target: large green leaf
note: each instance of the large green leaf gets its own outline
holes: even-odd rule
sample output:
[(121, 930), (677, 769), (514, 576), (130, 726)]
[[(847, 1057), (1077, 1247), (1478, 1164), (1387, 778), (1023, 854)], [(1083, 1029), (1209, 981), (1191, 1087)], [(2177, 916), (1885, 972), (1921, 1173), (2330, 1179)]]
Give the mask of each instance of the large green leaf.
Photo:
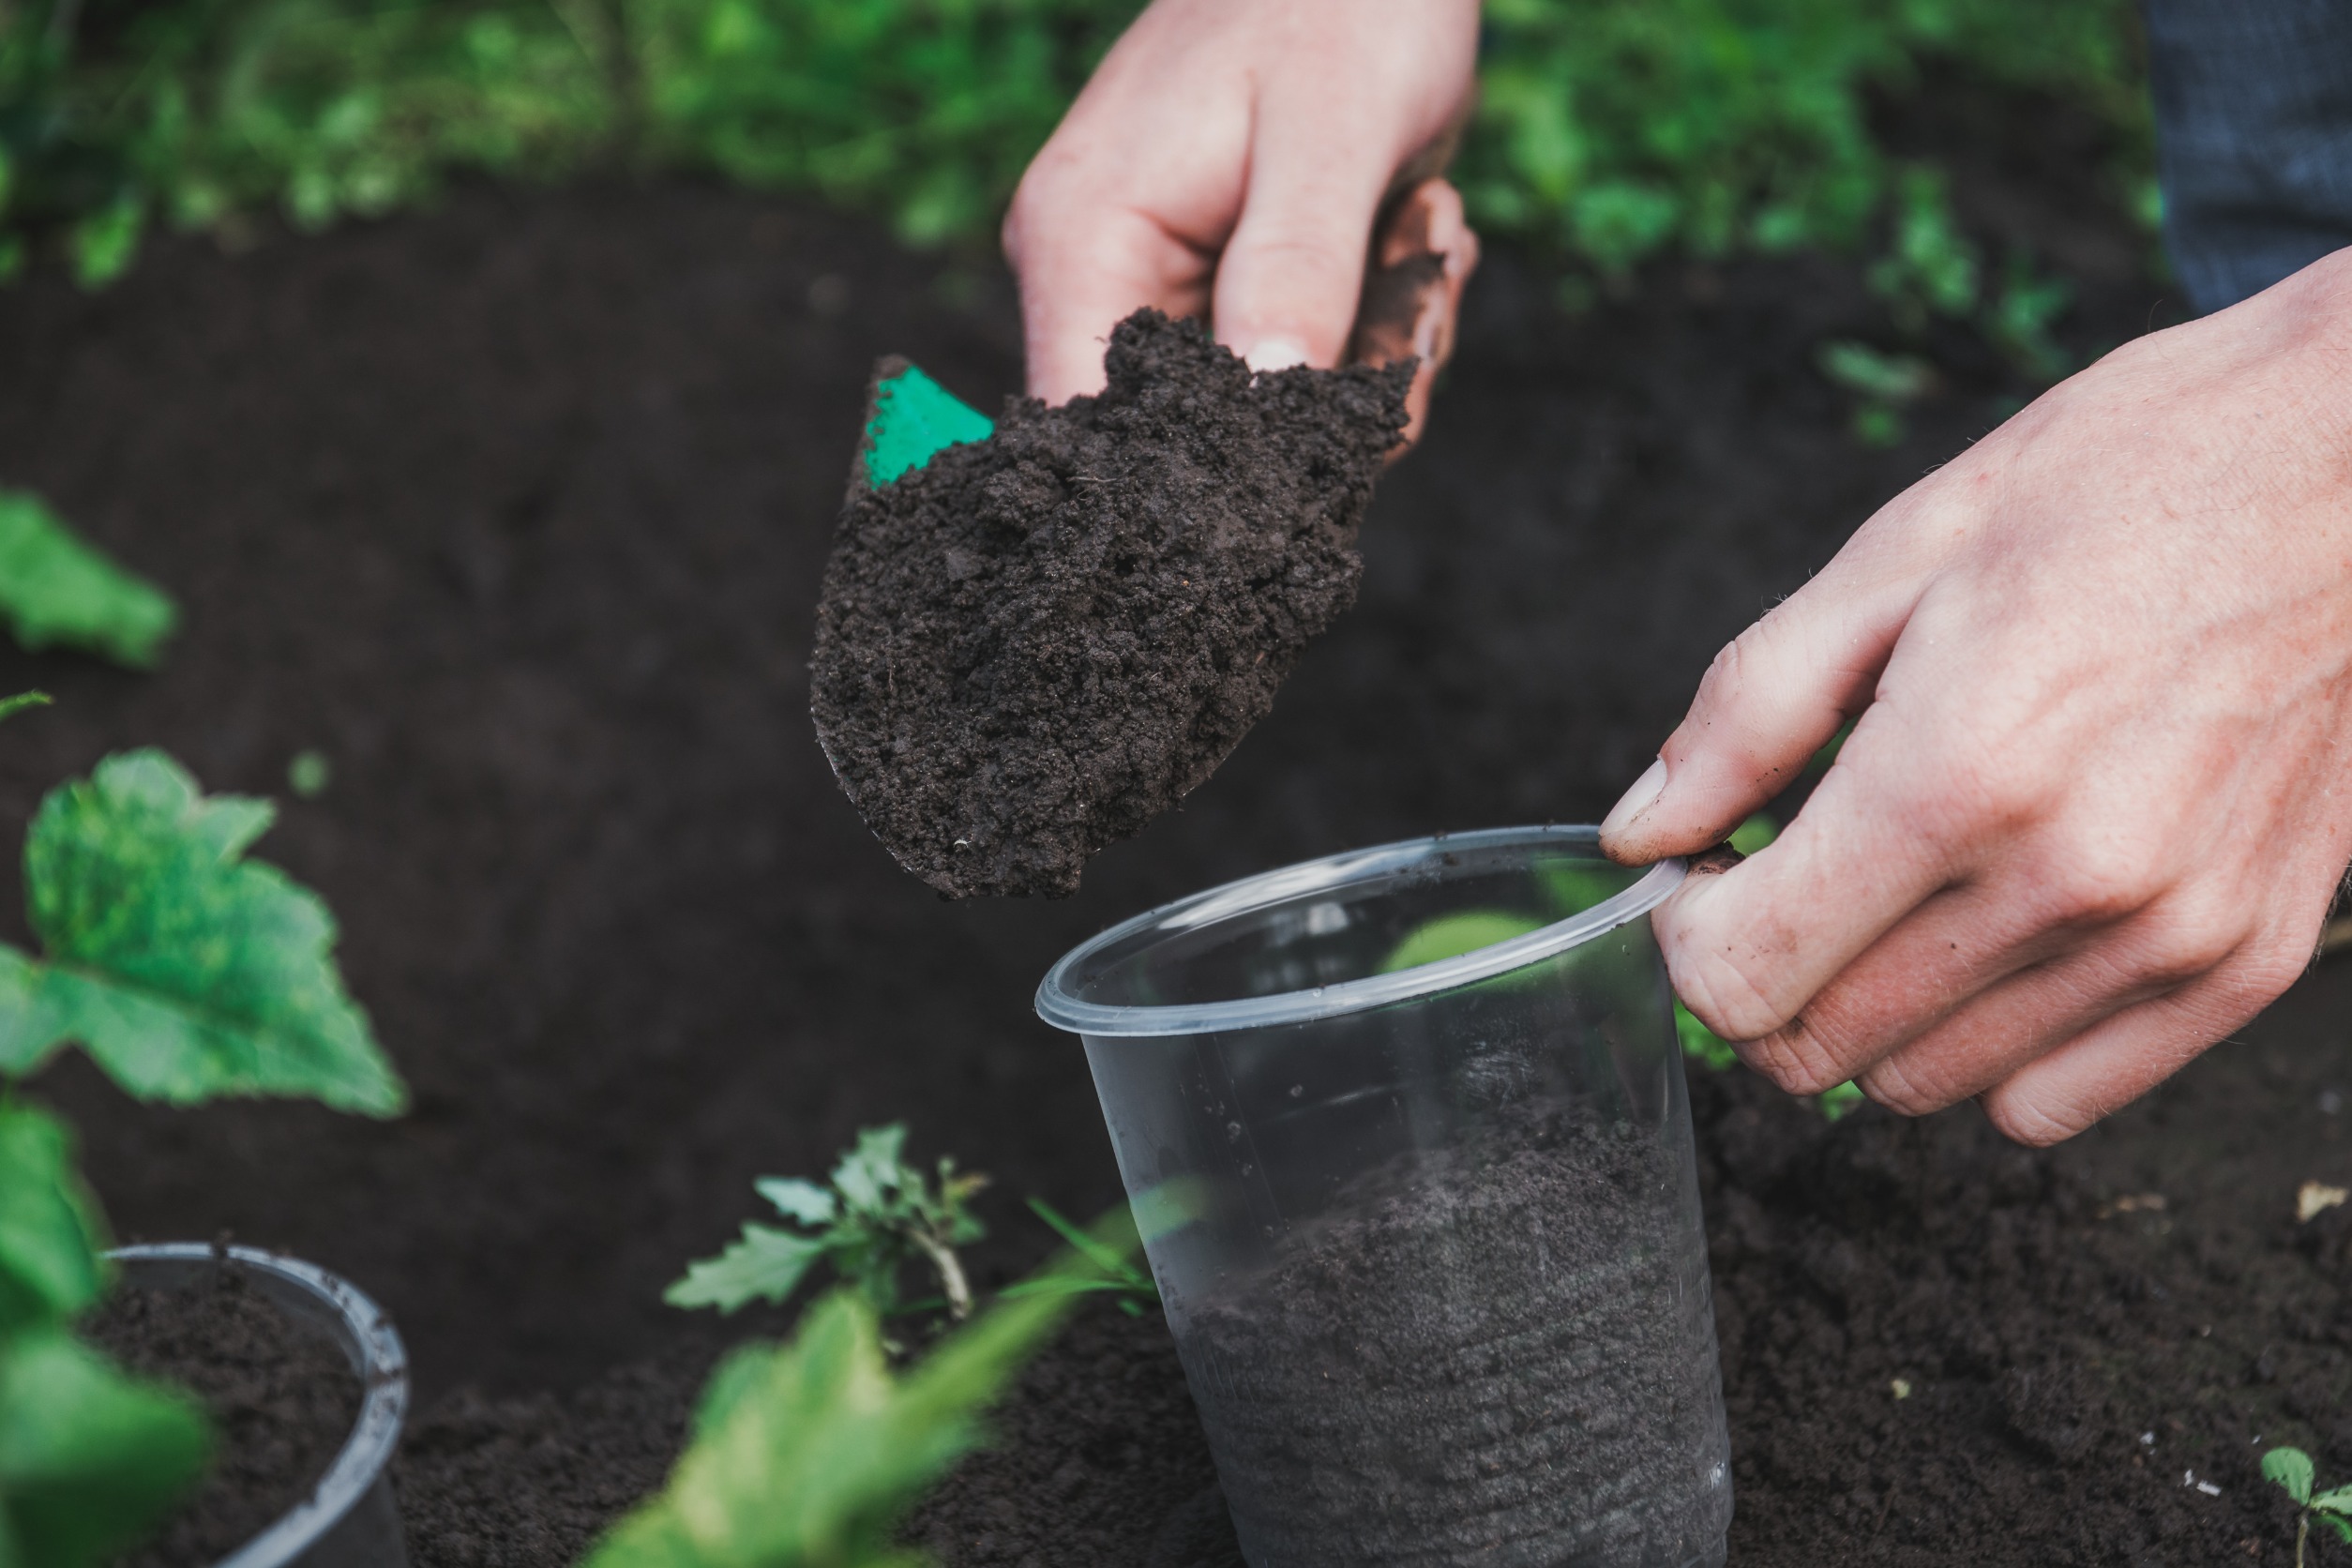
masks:
[(183, 1395), (127, 1376), (60, 1329), (14, 1344), (0, 1362), (0, 1560), (14, 1568), (85, 1568), (110, 1560), (156, 1523), (203, 1470), (210, 1443), (199, 1407)]
[(273, 867), (242, 857), (273, 819), (268, 802), (234, 796), (204, 797), (188, 774), (158, 750), (141, 750), (104, 759), (90, 779), (63, 785), (45, 799), (27, 837), (24, 864), (28, 911), (45, 962), (0, 945), (0, 1073), (26, 1074), (62, 1044), (77, 1041), (128, 1094), (183, 1105), (223, 1094), (309, 1095), (338, 1108), (387, 1116), (404, 1108), (405, 1092), (375, 1044), (364, 1012), (347, 995), (332, 956), (337, 928), (323, 901)]
[(589, 1557), (586, 1568), (912, 1568), (927, 1560), (891, 1543), (891, 1528), (917, 1495), (981, 1440), (980, 1413), (1055, 1326), (1072, 1297), (1048, 1294), (1001, 1304), (944, 1341), (904, 1379), (893, 1377), (884, 1357), (877, 1315), (858, 1292), (842, 1289), (813, 1304), (791, 1344), (742, 1349), (715, 1375), (696, 1421), (696, 1436), (660, 1495), (621, 1522)]
[(0, 490), (0, 609), (20, 645), (34, 650), (63, 644), (97, 653), (133, 668), (151, 668), (178, 620), (172, 599), (157, 586), (126, 571), (81, 538), (34, 495)]
[(95, 1204), (73, 1166), (70, 1135), (61, 1121), (36, 1108), (16, 1104), (0, 1106), (0, 1349), (22, 1334), (54, 1328), (95, 1303), (106, 1280), (102, 1232)]

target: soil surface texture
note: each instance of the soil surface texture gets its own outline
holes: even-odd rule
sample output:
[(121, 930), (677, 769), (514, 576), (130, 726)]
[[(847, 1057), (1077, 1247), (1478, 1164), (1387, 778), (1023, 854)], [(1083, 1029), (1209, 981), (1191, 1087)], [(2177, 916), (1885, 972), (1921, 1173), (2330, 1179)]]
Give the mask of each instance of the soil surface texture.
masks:
[[(225, 254), (193, 238), (159, 241), (126, 281), (93, 296), (41, 270), (0, 294), (0, 484), (33, 490), (181, 600), (187, 624), (155, 675), (0, 649), (0, 691), (40, 686), (60, 700), (0, 731), (0, 938), (23, 943), (12, 848), (44, 791), (113, 749), (163, 745), (212, 788), (279, 795), (284, 815), (256, 852), (324, 893), (341, 923), (344, 971), (417, 1098), (411, 1116), (381, 1125), (299, 1104), (132, 1105), (70, 1055), (38, 1085), (79, 1124), (89, 1176), (125, 1238), (237, 1237), (317, 1260), (381, 1300), (408, 1339), (421, 1409), (401, 1485), (416, 1563), (561, 1564), (635, 1482), (652, 1433), (674, 1434), (704, 1355), (780, 1318), (677, 1313), (659, 1292), (758, 1212), (755, 1176), (822, 1174), (860, 1126), (908, 1120), (912, 1153), (993, 1173), (974, 1283), (999, 1286), (1051, 1248), (1021, 1198), (1093, 1214), (1120, 1191), (1082, 1053), (1029, 1012), (1036, 980), (1072, 944), (1142, 909), (1267, 867), (1437, 830), (1598, 818), (1653, 756), (1719, 646), (1823, 564), (1871, 510), (1995, 425), (2033, 389), (1972, 329), (1898, 332), (1855, 266), (1813, 256), (1651, 269), (1628, 296), (1571, 310), (1548, 267), (1497, 245), (1468, 293), (1458, 348), (1420, 446), (1385, 476), (1362, 530), (1358, 603), (1304, 653), (1274, 709), (1183, 807), (1096, 857), (1073, 899), (947, 903), (896, 866), (844, 799), (809, 729), (807, 654), (870, 365), (896, 350), (984, 408), (1020, 384), (1015, 299), (995, 262), (902, 251), (878, 225), (689, 183), (455, 195), (441, 210)], [(2169, 1088), (2050, 1154), (2007, 1148), (1965, 1108), (1914, 1128), (1866, 1112), (1831, 1128), (1736, 1077), (1696, 1093), (1736, 1480), (1733, 1561), (1762, 1566), (2287, 1563), (2294, 1524), (2254, 1467), (2269, 1442), (2311, 1447), (2326, 1484), (2352, 1476), (2352, 1282), (2335, 1247), (2344, 1210), (2294, 1222), (2301, 1182), (2352, 1185), (2352, 968), (2329, 964)], [(1206, 1455), (1163, 1326), (1109, 1315), (1063, 1339), (1003, 1417), (1014, 1446), (973, 1460), (918, 1522), (955, 1563), (1132, 1568), (1212, 1530)], [(1959, 155), (1953, 199), (1990, 258), (2022, 247), (2078, 292), (2059, 333), (2077, 358), (2167, 321), (2149, 236), (2118, 215), (2076, 121), (1964, 94), (1904, 109), (1906, 143)], [(1891, 447), (1857, 442), (1854, 400), (1816, 368), (1835, 339), (1920, 356), (1936, 373)], [(317, 798), (287, 798), (288, 761), (312, 748), (333, 770)], [(563, 1525), (505, 1531), (495, 1499)]]
[(492, 1398), (472, 1389), (454, 1390), (412, 1421), (392, 1471), (413, 1562), (457, 1568), (532, 1568), (577, 1563), (609, 1524), (661, 1484), (685, 1440), (694, 1397), (713, 1361), (710, 1354), (690, 1349), (625, 1367), (575, 1391)]
[(121, 1560), (122, 1568), (182, 1568), (223, 1560), (309, 1496), (353, 1432), (364, 1391), (342, 1352), (324, 1336), (289, 1319), (232, 1264), (176, 1289), (119, 1289), (82, 1325), (85, 1336), (130, 1372), (177, 1384), (201, 1399), (213, 1423), (215, 1448), (207, 1479), (153, 1539)]
[[(2071, 1144), (2041, 1153), (2007, 1144), (1971, 1110), (1909, 1123), (1869, 1107), (1834, 1124), (1741, 1071), (1692, 1078), (1736, 1486), (1728, 1561), (1741, 1568), (1890, 1563), (1908, 1567), (2291, 1563), (2296, 1510), (2256, 1470), (2266, 1447), (2295, 1442), (2314, 1454), (2325, 1485), (2352, 1468), (2352, 1208), (2297, 1220), (2299, 1181), (2352, 1171), (2352, 1054), (2339, 1039), (2317, 1059), (2285, 1046), (2352, 995), (2342, 974), (2284, 1005), (2286, 1031), (2192, 1067), (2182, 1079)], [(1063, 1568), (1243, 1568), (1224, 1499), (1210, 1487), (1170, 1509), (1160, 1477), (1197, 1473), (1208, 1452), (1197, 1417), (1172, 1397), (1183, 1374), (1160, 1323), (1095, 1322), (1114, 1352), (1071, 1338), (1046, 1354), (1003, 1411), (1004, 1447), (979, 1457), (924, 1511), (921, 1532), (955, 1568), (1039, 1561)], [(1119, 1455), (1079, 1423), (1098, 1386), (1116, 1388), (1126, 1448)], [(1064, 1515), (1126, 1523), (1064, 1548), (1051, 1532)], [(2315, 1542), (2316, 1563), (2341, 1560)]]
[(1298, 1568), (1344, 1568), (1683, 1563), (1718, 1546), (1730, 1511), (1716, 1374), (1711, 1346), (1702, 1244), (1689, 1223), (1681, 1147), (1626, 1123), (1593, 1123), (1585, 1106), (1537, 1102), (1505, 1108), (1459, 1147), (1406, 1157), (1361, 1175), (1333, 1198), (1333, 1218), (1287, 1238), (1270, 1266), (1191, 1304), (1181, 1345), (1237, 1527), (1260, 1561)]
[(950, 447), (880, 489), (854, 475), (819, 607), (810, 674), (815, 728), (844, 791), (897, 861), (944, 896), (1072, 894), (1091, 855), (1134, 835), (1200, 785), (1271, 706), (1305, 646), (1354, 601), (1362, 567), (1355, 538), (1386, 452), (1400, 439), (1412, 366), (1253, 373), (1199, 325), (1143, 309), (1112, 331), (1105, 392), (1051, 410), (1032, 399), (1012, 401), (989, 440)]

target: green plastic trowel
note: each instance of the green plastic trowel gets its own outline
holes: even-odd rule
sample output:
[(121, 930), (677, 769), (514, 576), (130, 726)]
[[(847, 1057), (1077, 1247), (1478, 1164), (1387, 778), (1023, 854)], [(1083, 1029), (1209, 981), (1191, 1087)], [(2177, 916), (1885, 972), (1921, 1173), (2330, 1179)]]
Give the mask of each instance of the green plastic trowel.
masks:
[(993, 422), (957, 398), (926, 372), (901, 356), (889, 356), (879, 363), (871, 385), (857, 473), (867, 486), (877, 490), (927, 463), (933, 455), (949, 446), (987, 440), (993, 432)]

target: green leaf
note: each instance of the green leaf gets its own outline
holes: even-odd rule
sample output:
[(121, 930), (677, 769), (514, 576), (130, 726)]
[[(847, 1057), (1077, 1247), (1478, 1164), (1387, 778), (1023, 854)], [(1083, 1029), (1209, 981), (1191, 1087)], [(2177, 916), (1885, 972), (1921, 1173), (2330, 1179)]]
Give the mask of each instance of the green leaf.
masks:
[(1816, 1102), (1820, 1112), (1827, 1121), (1837, 1121), (1864, 1103), (1866, 1096), (1858, 1084), (1849, 1080), (1833, 1086), (1817, 1096)]
[(2308, 1505), (2311, 1500), (2314, 1467), (2308, 1454), (2299, 1448), (2284, 1446), (2267, 1452), (2259, 1462), (2262, 1476), (2283, 1487), (2299, 1504)]
[(844, 1155), (832, 1173), (833, 1185), (851, 1209), (878, 1214), (889, 1208), (892, 1195), (922, 1185), (922, 1175), (904, 1165), (902, 1154), (907, 1130), (903, 1123), (892, 1123), (880, 1128), (861, 1129), (855, 1147)]
[(2338, 1515), (2352, 1515), (2352, 1484), (2336, 1487), (2311, 1497), (2308, 1505), (2314, 1509)]
[(978, 1434), (968, 1410), (912, 1431), (906, 1397), (887, 1368), (873, 1308), (853, 1292), (840, 1290), (812, 1305), (791, 1345), (742, 1352), (729, 1364), (725, 1396), (708, 1401), (695, 1440), (677, 1465), (663, 1493), (623, 1521), (587, 1559), (590, 1568), (771, 1568), (857, 1561), (887, 1545), (889, 1525), (921, 1489), (972, 1446)]
[(1740, 1059), (1732, 1047), (1718, 1036), (1677, 1000), (1674, 1005), (1674, 1015), (1679, 1043), (1685, 1056), (1695, 1059), (1711, 1070), (1721, 1071), (1737, 1064)]
[(204, 797), (187, 772), (159, 751), (143, 750), (105, 758), (89, 779), (62, 785), (45, 799), (27, 837), (23, 867), (30, 920), (44, 947), (45, 963), (0, 945), (0, 1073), (26, 1074), (61, 1044), (78, 1041), (123, 1090), (137, 1097), (186, 1105), (221, 1094), (309, 1095), (339, 1108), (387, 1116), (403, 1108), (406, 1093), (377, 1048), (364, 1012), (348, 997), (332, 956), (337, 928), (323, 901), (273, 867), (241, 857), (273, 818), (268, 802), (232, 796)]
[(1752, 855), (1774, 841), (1781, 831), (1777, 822), (1770, 814), (1758, 812), (1748, 817), (1729, 835), (1728, 843), (1742, 855)]
[(1430, 919), (1410, 932), (1381, 964), (1379, 973), (1392, 973), (1457, 957), (1523, 936), (1542, 927), (1542, 922), (1504, 911), (1470, 910)]
[(1846, 389), (1877, 402), (1897, 406), (1914, 402), (1935, 388), (1936, 379), (1932, 366), (1913, 356), (1888, 354), (1866, 344), (1850, 340), (1835, 340), (1823, 343), (1816, 353), (1816, 364), (1826, 379)]
[(1070, 1293), (1114, 1291), (1126, 1296), (1159, 1300), (1155, 1281), (1128, 1260), (1139, 1244), (1131, 1212), (1123, 1207), (1105, 1220), (1106, 1227), (1115, 1227), (1116, 1243), (1095, 1239), (1040, 1199), (1032, 1197), (1027, 1205), (1065, 1242), (1094, 1275), (1069, 1273), (1049, 1274), (1008, 1288), (1003, 1294), (1008, 1296), (1048, 1291)]
[(97, 653), (134, 669), (151, 668), (177, 621), (177, 611), (170, 597), (153, 584), (128, 572), (82, 539), (34, 495), (0, 490), (0, 610), (19, 644), (32, 652), (61, 644)]
[[(877, 1312), (857, 1290), (838, 1289), (810, 1306), (790, 1344), (743, 1348), (720, 1364), (698, 1403), (693, 1439), (661, 1493), (615, 1526), (589, 1555), (584, 1568), (912, 1568), (927, 1560), (893, 1545), (892, 1530), (909, 1504), (983, 1439), (978, 1416), (1061, 1321), (1075, 1296), (1043, 1288), (998, 1304), (943, 1340), (904, 1378), (893, 1377), (884, 1358)], [(1121, 1266), (1126, 1263), (1133, 1226), (1114, 1216), (1087, 1237)], [(1039, 1285), (1084, 1272), (1067, 1254), (1030, 1283)]]
[(86, 290), (98, 290), (120, 279), (135, 259), (144, 224), (144, 206), (136, 194), (126, 193), (105, 207), (86, 215), (74, 224), (68, 234), (69, 252), (77, 283)]
[(755, 1189), (783, 1214), (813, 1229), (829, 1225), (837, 1219), (837, 1206), (833, 1193), (820, 1184), (801, 1179), (763, 1178), (755, 1183)]
[(686, 1274), (664, 1291), (665, 1303), (682, 1308), (715, 1306), (729, 1315), (756, 1298), (780, 1304), (797, 1288), (812, 1264), (829, 1249), (826, 1241), (746, 1222), (738, 1240), (716, 1258), (692, 1262)]
[(157, 1523), (203, 1470), (210, 1446), (204, 1416), (193, 1401), (174, 1391), (128, 1377), (60, 1330), (17, 1343), (0, 1364), (0, 1560), (32, 1568), (89, 1568), (111, 1560)]
[(22, 1334), (56, 1328), (96, 1302), (107, 1279), (102, 1229), (95, 1202), (74, 1168), (70, 1134), (63, 1123), (44, 1110), (22, 1104), (0, 1105), (0, 1349)]
[(1554, 919), (1585, 912), (1627, 889), (1642, 873), (1642, 868), (1631, 868), (1604, 864), (1583, 863), (1560, 860), (1540, 866), (1536, 875), (1552, 908)]
[(2330, 1513), (2318, 1515), (2322, 1522), (2332, 1528), (2342, 1542), (2347, 1545), (2352, 1545), (2352, 1524), (2348, 1524), (2344, 1518)]
[(51, 705), (54, 701), (48, 693), (38, 690), (30, 690), (5, 698), (0, 698), (0, 721), (30, 708)]
[(591, 1553), (585, 1568), (788, 1568), (921, 1562), (892, 1545), (891, 1530), (909, 1504), (983, 1439), (978, 1417), (1065, 1315), (1071, 1298), (1048, 1293), (999, 1304), (942, 1342), (903, 1380), (888, 1370), (875, 1308), (857, 1292), (842, 1289), (812, 1304), (792, 1341), (781, 1347), (747, 1347), (721, 1364), (698, 1409), (695, 1437), (660, 1495), (621, 1522)]

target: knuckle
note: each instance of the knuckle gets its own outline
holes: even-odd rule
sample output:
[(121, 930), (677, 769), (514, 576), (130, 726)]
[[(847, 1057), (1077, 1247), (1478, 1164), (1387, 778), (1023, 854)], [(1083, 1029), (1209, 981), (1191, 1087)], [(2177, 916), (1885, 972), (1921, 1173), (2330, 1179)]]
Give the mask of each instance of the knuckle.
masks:
[(2063, 795), (2064, 775), (2041, 748), (2000, 737), (1984, 737), (1965, 760), (1955, 760), (1946, 764), (1953, 793), (1968, 802), (1969, 815), (2004, 829), (2046, 820)]
[(2118, 923), (2148, 908), (2165, 889), (2157, 855), (2135, 837), (2101, 835), (2073, 839), (2043, 871), (2051, 916), (2064, 923), (2097, 927)]
[(1090, 204), (1087, 172), (1050, 143), (1025, 170), (1008, 204), (1003, 226), (1006, 234), (1031, 240), (1053, 232), (1058, 224), (1066, 224)]
[(1717, 651), (1700, 683), (1697, 699), (1703, 707), (1736, 707), (1750, 684), (1751, 667), (1759, 662), (1764, 622), (1756, 623)]
[(1796, 1095), (1819, 1094), (1854, 1076), (1829, 1042), (1820, 1039), (1801, 1016), (1781, 1030), (1741, 1045), (1741, 1060), (1785, 1092)]
[(1731, 955), (1702, 951), (1695, 955), (1677, 955), (1672, 964), (1676, 988), (1693, 1012), (1727, 1041), (1758, 1041), (1777, 1032), (1789, 1016), (1764, 993)]
[(2004, 1137), (2016, 1143), (2038, 1148), (2052, 1146), (2072, 1137), (2101, 1118), (2103, 1112), (2094, 1108), (2078, 1107), (2062, 1101), (2051, 1102), (2029, 1093), (1995, 1091), (1983, 1096), (1983, 1108), (1989, 1122)]
[(1941, 1110), (1968, 1097), (1970, 1089), (1937, 1069), (1932, 1062), (1897, 1057), (1879, 1063), (1859, 1077), (1857, 1081), (1871, 1099), (1902, 1115), (1917, 1117)]
[(2221, 923), (2200, 919), (2170, 919), (2146, 941), (2133, 966), (2138, 985), (2168, 989), (2208, 974), (2226, 962), (2241, 947), (2239, 934)]
[[(2312, 955), (2311, 944), (2289, 932), (2269, 934), (2227, 956), (2235, 958), (2228, 971), (2230, 995), (2225, 1000), (2234, 1004), (2233, 1010), (2251, 1014), (2269, 1004), (2298, 981), (2309, 968)], [(2224, 959), (2217, 959), (2209, 969), (2220, 967)]]

